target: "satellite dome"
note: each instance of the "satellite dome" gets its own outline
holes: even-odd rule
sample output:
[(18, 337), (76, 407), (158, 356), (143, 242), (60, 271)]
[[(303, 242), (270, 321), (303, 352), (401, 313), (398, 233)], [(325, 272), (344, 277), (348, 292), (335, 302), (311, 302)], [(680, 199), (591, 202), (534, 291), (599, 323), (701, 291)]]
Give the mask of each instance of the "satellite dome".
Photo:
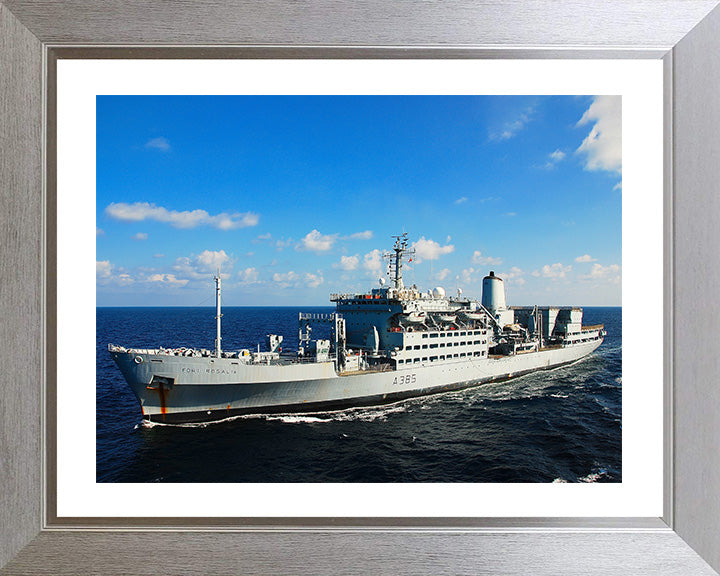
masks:
[(433, 293), (433, 297), (436, 298), (444, 298), (446, 294), (444, 288), (438, 286), (438, 287), (434, 288)]

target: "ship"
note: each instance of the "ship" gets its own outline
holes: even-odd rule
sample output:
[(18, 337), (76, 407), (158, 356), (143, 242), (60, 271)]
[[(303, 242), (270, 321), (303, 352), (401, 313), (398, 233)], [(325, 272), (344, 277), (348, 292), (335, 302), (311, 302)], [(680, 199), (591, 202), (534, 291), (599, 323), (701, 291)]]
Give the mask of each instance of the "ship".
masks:
[[(464, 296), (461, 289), (449, 297), (441, 286), (422, 293), (415, 285), (405, 287), (402, 266), (413, 259), (414, 249), (408, 246), (408, 234), (394, 237), (393, 250), (385, 252), (388, 280), (379, 278), (379, 286), (363, 293), (330, 294), (336, 310), (331, 313), (299, 313), (298, 340), (296, 350), (284, 348), (282, 335), (267, 334), (265, 350), (243, 349), (228, 351), (222, 349), (221, 275), (214, 276), (216, 297), (216, 336), (214, 349), (176, 348), (130, 348), (108, 343), (108, 350), (137, 399), (145, 420), (169, 424), (214, 421), (236, 416), (275, 413), (322, 412), (389, 404), (411, 398), (457, 390), (505, 380), (575, 362), (598, 349), (607, 334), (603, 325), (582, 326), (582, 308), (555, 306), (507, 306), (503, 279), (492, 271), (483, 278), (480, 302)], [(327, 338), (312, 338), (312, 330), (324, 324)]]

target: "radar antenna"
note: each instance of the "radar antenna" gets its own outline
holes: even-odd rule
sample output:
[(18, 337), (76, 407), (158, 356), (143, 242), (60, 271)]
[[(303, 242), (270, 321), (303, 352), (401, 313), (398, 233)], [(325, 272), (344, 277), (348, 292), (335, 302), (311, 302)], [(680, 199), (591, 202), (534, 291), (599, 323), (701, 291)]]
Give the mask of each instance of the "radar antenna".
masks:
[(402, 273), (403, 257), (409, 257), (408, 262), (413, 260), (412, 258), (415, 254), (415, 249), (406, 247), (408, 246), (407, 232), (397, 236), (391, 236), (396, 239), (392, 252), (387, 252), (383, 254), (384, 259), (388, 260), (388, 275), (393, 279), (395, 290), (400, 290), (404, 288), (402, 277)]

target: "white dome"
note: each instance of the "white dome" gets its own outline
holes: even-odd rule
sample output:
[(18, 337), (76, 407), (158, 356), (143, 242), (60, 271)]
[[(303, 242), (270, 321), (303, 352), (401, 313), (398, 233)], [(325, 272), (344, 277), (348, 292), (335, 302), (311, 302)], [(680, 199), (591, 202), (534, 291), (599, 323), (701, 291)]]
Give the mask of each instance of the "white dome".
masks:
[(434, 288), (433, 293), (434, 298), (444, 298), (446, 294), (445, 289), (441, 287), (438, 287)]

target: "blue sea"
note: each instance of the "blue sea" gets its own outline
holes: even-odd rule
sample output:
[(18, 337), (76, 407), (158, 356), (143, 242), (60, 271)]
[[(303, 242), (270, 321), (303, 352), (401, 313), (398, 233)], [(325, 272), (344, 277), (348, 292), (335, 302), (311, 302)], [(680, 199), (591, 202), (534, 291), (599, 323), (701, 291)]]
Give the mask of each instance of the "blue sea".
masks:
[[(175, 425), (149, 424), (143, 421), (139, 405), (107, 351), (107, 343), (136, 347), (214, 347), (215, 329), (214, 308), (142, 308), (97, 308), (96, 473), (97, 482), (331, 482), (621, 482), (622, 384), (621, 308), (585, 307), (584, 324), (605, 324), (609, 336), (596, 352), (575, 364), (498, 383), (406, 401), (388, 406), (303, 415), (242, 416), (214, 423)], [(223, 309), (223, 349), (254, 348), (268, 333), (283, 334), (287, 350), (297, 341), (298, 312), (332, 312), (330, 308), (227, 307)]]

